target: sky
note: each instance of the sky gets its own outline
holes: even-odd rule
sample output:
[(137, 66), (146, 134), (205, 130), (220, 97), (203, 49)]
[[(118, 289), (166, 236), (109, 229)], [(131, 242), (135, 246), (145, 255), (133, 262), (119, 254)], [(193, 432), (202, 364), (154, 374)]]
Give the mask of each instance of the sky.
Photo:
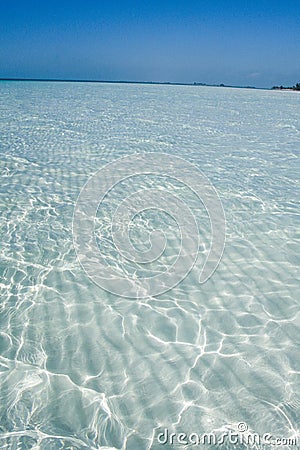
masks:
[(209, 0), (201, 1), (161, 0), (119, 1), (73, 0), (29, 1), (0, 0), (0, 77), (114, 80), (187, 82), (268, 87), (280, 85), (290, 86), (300, 81), (300, 0)]

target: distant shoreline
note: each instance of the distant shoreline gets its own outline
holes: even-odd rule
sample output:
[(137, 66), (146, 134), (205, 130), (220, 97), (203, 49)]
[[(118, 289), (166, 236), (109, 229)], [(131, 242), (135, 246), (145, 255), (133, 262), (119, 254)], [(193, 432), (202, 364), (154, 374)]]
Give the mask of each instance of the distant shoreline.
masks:
[(83, 79), (62, 79), (40, 78), (14, 78), (6, 77), (4, 78), (0, 77), (0, 81), (19, 81), (42, 82), (57, 82), (96, 83), (124, 84), (131, 84), (154, 85), (163, 85), (186, 86), (191, 86), (200, 87), (198, 86), (217, 87), (235, 88), (246, 89), (267, 90), (271, 90), (271, 88), (261, 88), (253, 86), (242, 86), (219, 84), (210, 84), (198, 82), (189, 83), (179, 82), (172, 82), (164, 81), (166, 82), (152, 81), (137, 81), (113, 80), (105, 80)]

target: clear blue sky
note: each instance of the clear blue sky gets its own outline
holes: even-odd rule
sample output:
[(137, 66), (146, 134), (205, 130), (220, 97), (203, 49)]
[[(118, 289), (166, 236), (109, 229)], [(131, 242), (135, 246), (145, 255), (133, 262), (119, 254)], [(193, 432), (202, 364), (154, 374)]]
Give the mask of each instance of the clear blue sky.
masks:
[(235, 0), (180, 1), (150, 0), (131, 1), (73, 0), (25, 1), (2, 0), (0, 4), (0, 77), (71, 78), (118, 80), (141, 80), (221, 83), (267, 87), (277, 84), (290, 85), (300, 81), (300, 0)]

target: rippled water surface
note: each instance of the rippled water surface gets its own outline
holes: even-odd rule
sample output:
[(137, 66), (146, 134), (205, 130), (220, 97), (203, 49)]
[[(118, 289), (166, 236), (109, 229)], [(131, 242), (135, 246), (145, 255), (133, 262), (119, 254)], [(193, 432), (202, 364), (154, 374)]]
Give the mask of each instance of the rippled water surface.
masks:
[[(119, 449), (134, 450), (174, 448), (170, 443), (160, 445), (156, 436), (166, 428), (172, 433), (219, 433), (223, 430), (235, 430), (242, 421), (250, 432), (292, 439), (299, 431), (299, 297), (299, 260), (300, 248), (299, 203), (300, 97), (298, 93), (202, 87), (77, 83), (0, 82), (1, 243), (0, 420), (0, 449)], [(218, 271), (203, 285), (197, 284), (202, 261), (198, 262), (183, 282), (163, 295), (137, 300), (128, 299), (109, 294), (89, 280), (76, 258), (72, 238), (72, 219), (75, 202), (83, 185), (97, 169), (119, 157), (140, 152), (171, 153), (196, 164), (209, 178), (219, 193), (227, 218), (226, 248)], [(105, 228), (112, 199), (97, 215), (98, 224)], [(226, 443), (206, 448), (247, 449), (251, 446), (241, 442), (236, 445)], [(298, 448), (288, 444), (284, 447), (258, 444), (254, 448)], [(206, 218), (199, 209), (199, 222), (206, 231)], [(134, 226), (140, 228), (147, 222), (142, 216)], [(170, 189), (178, 189), (168, 180), (161, 180)], [(174, 237), (170, 258), (177, 249)], [(204, 249), (207, 236), (203, 230)]]

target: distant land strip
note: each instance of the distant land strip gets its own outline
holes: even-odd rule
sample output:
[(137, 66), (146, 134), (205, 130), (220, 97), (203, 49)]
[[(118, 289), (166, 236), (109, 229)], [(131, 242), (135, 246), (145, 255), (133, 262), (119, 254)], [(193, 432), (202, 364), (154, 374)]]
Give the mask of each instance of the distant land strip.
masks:
[(156, 81), (144, 81), (110, 80), (106, 80), (84, 79), (69, 79), (35, 78), (25, 78), (15, 77), (17, 78), (9, 77), (0, 77), (0, 81), (24, 81), (39, 82), (62, 82), (95, 83), (100, 83), (123, 84), (132, 84), (155, 85), (164, 85), (187, 86), (197, 86), (220, 87), (236, 88), (255, 89), (269, 89), (267, 88), (258, 88), (254, 86), (241, 86), (221, 84), (210, 84), (199, 82), (189, 82), (191, 83), (183, 82), (172, 82), (166, 81), (162, 82)]
[(70, 79), (48, 78), (38, 78), (4, 77), (0, 77), (0, 81), (19, 81), (42, 82), (58, 82), (93, 83), (99, 83), (122, 84), (131, 84), (154, 85), (163, 85), (186, 86), (199, 86), (218, 87), (237, 88), (248, 89), (271, 90), (279, 90), (300, 91), (300, 83), (296, 83), (295, 85), (290, 87), (278, 86), (274, 86), (271, 88), (250, 86), (228, 85), (222, 83), (218, 84), (211, 84), (199, 82), (188, 82), (150, 81), (143, 81), (121, 80), (106, 80), (84, 79)]

